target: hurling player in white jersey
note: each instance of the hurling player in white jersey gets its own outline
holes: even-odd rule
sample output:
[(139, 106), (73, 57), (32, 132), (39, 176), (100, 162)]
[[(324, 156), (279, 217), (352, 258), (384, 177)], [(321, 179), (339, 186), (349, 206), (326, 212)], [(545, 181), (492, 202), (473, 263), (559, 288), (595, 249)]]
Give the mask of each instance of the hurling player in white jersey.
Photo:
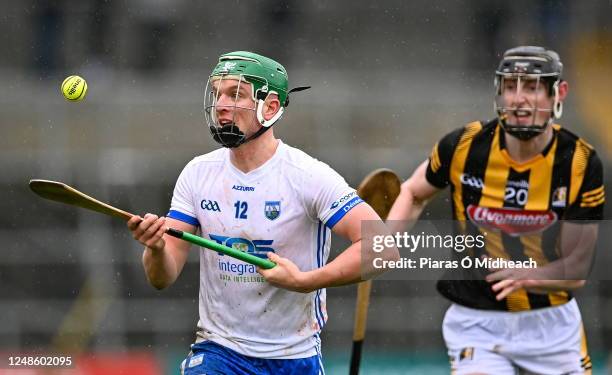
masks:
[[(199, 318), (196, 342), (181, 367), (184, 374), (324, 374), (321, 359), (319, 333), (327, 320), (325, 288), (361, 281), (361, 220), (381, 220), (370, 206), (363, 202), (341, 176), (327, 165), (275, 138), (272, 127), (281, 117), (289, 102), (288, 80), (285, 68), (275, 61), (254, 53), (240, 51), (222, 55), (209, 78), (205, 96), (205, 112), (207, 123), (214, 140), (225, 147), (192, 159), (182, 171), (176, 184), (169, 214), (166, 218), (150, 214), (132, 218), (127, 224), (135, 239), (144, 245), (143, 264), (149, 282), (159, 290), (168, 286), (177, 279), (186, 261), (191, 244), (164, 234), (164, 228), (171, 227), (192, 233), (196, 232), (219, 243), (270, 259), (278, 265), (266, 271), (207, 249), (200, 249), (200, 273)], [(331, 262), (327, 263), (331, 231), (348, 239), (353, 243)], [(391, 258), (399, 257), (398, 253), (390, 253)]]

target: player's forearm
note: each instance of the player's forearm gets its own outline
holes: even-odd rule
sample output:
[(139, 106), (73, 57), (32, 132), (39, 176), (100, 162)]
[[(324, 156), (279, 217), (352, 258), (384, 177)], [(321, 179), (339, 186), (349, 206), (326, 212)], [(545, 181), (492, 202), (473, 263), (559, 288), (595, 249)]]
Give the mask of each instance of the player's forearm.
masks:
[[(322, 267), (305, 273), (305, 289), (311, 291), (328, 287), (333, 287), (346, 285), (359, 282), (373, 277), (385, 271), (384, 269), (375, 269), (366, 265), (362, 264), (362, 255), (361, 250), (362, 241), (360, 240), (352, 244), (332, 261)], [(390, 261), (399, 259), (399, 252), (394, 248), (380, 253), (380, 257)]]
[(578, 271), (583, 267), (574, 255), (564, 259), (560, 259), (533, 270), (532, 273), (534, 278), (529, 280), (526, 289), (531, 292), (545, 294), (551, 292), (574, 290), (583, 287), (586, 281), (579, 277), (586, 277), (588, 271)]
[(578, 289), (584, 286), (586, 282), (585, 280), (532, 280), (530, 283), (530, 287), (526, 288), (529, 292), (544, 294), (551, 292), (574, 290)]
[(407, 182), (402, 185), (400, 194), (396, 199), (387, 217), (387, 223), (392, 232), (409, 231), (414, 223), (419, 217), (423, 211), (428, 201), (418, 199), (413, 192), (409, 183)]
[(156, 250), (146, 247), (143, 253), (143, 264), (146, 276), (150, 284), (157, 289), (164, 289), (173, 283), (176, 279), (178, 275), (176, 263), (172, 256), (164, 249), (160, 250)]
[(361, 240), (352, 244), (332, 261), (320, 268), (309, 271), (304, 273), (304, 290), (311, 291), (328, 287), (341, 286), (361, 281)]
[(584, 279), (588, 278), (592, 260), (591, 255), (584, 249), (576, 249), (567, 256), (531, 270), (531, 274), (529, 279), (533, 279), (533, 282), (537, 283), (538, 287), (547, 288), (552, 291), (556, 290), (575, 289), (584, 285)]

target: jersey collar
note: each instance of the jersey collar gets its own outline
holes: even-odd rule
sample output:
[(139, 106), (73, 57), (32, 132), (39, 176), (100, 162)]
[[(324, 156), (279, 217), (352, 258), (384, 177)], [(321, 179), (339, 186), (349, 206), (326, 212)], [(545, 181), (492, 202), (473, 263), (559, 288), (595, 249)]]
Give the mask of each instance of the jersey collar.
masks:
[(499, 137), (498, 139), (500, 151), (507, 163), (516, 170), (525, 170), (531, 168), (535, 164), (545, 159), (548, 154), (557, 140), (558, 136), (558, 126), (553, 126), (553, 136), (542, 152), (526, 162), (520, 163), (511, 158), (507, 150), (505, 140), (505, 132), (502, 126), (498, 123), (495, 136)]
[(243, 180), (247, 181), (251, 181), (256, 179), (263, 175), (267, 174), (270, 169), (277, 164), (278, 160), (281, 158), (285, 151), (286, 145), (279, 138), (279, 142), (275, 152), (270, 159), (260, 166), (253, 170), (245, 173), (240, 170), (233, 165), (230, 159), (230, 149), (225, 149), (225, 162), (231, 172), (237, 177)]

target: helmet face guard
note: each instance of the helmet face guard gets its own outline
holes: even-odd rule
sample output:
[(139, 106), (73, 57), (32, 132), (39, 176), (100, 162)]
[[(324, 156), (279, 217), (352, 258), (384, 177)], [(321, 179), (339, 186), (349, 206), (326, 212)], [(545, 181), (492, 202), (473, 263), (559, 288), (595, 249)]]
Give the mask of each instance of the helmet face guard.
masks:
[[(506, 52), (496, 72), (495, 81), (495, 88), (496, 92), (494, 106), (496, 112), (505, 131), (511, 135), (521, 140), (528, 140), (544, 132), (555, 118), (560, 118), (562, 114), (562, 103), (559, 99), (559, 85), (561, 81), (562, 64), (557, 54), (541, 47), (526, 46), (514, 48)], [(541, 107), (541, 100), (554, 97), (552, 106)], [(542, 116), (543, 113), (548, 115)]]
[[(240, 51), (222, 55), (207, 82), (204, 101), (205, 120), (214, 140), (223, 146), (230, 148), (237, 147), (261, 135), (280, 119), (288, 102), (288, 82), (286, 72), (283, 66), (274, 61), (263, 56), (248, 52)], [(226, 80), (237, 80), (237, 89), (247, 84), (251, 87), (253, 106), (245, 106), (245, 97), (240, 96), (237, 90), (232, 104), (219, 105), (222, 86)], [(236, 123), (236, 114), (242, 111), (255, 111), (257, 122), (261, 127), (258, 131), (248, 137), (241, 131)], [(266, 120), (263, 115), (264, 102), (270, 93), (278, 95), (281, 106), (275, 115), (270, 119)], [(221, 123), (218, 118), (218, 114), (226, 108), (232, 115), (232, 122)]]
[[(227, 76), (223, 76), (215, 78), (211, 76), (208, 81), (205, 92), (204, 105), (205, 119), (212, 137), (218, 143), (224, 147), (231, 148), (237, 147), (246, 142), (247, 139), (246, 134), (241, 131), (236, 123), (236, 116), (239, 111), (255, 111), (255, 107), (245, 107), (238, 104), (240, 88), (244, 84), (248, 84), (240, 75), (237, 80), (236, 92), (232, 103), (220, 105), (219, 100), (224, 82), (231, 80)], [(231, 121), (222, 124), (217, 115), (223, 110), (227, 110), (232, 116)], [(215, 88), (214, 82), (217, 83)]]

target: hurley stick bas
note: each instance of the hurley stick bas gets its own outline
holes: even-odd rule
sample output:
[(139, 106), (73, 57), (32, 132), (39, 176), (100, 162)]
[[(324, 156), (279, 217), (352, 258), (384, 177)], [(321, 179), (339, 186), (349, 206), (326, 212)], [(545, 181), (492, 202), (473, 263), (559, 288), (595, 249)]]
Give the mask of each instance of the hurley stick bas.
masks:
[[(382, 219), (385, 220), (395, 200), (400, 192), (400, 187), (401, 183), (399, 178), (391, 169), (376, 169), (364, 178), (358, 188), (358, 195), (371, 206)], [(358, 375), (360, 367), (362, 348), (365, 335), (367, 320), (367, 316), (371, 287), (371, 280), (359, 282), (358, 287), (355, 315), (353, 334), (353, 338), (349, 374), (352, 375)]]
[[(93, 198), (66, 184), (60, 182), (38, 179), (34, 179), (29, 181), (29, 186), (34, 193), (46, 199), (90, 210), (107, 215), (122, 219), (126, 221), (133, 217), (134, 215)], [(208, 249), (213, 250), (262, 268), (267, 269), (273, 268), (276, 264), (270, 260), (261, 258), (201, 237), (190, 233), (171, 228), (166, 229), (167, 234)]]

